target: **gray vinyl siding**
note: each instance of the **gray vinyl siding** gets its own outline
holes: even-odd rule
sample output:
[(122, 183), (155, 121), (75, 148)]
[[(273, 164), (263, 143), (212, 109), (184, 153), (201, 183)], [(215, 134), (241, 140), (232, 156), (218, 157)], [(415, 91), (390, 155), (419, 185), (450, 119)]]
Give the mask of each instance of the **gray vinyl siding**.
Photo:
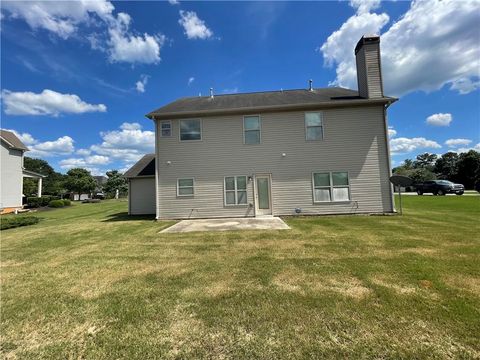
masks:
[[(224, 206), (224, 177), (238, 175), (271, 174), (273, 215), (293, 215), (296, 208), (301, 208), (304, 214), (378, 213), (393, 211), (389, 180), (390, 172), (388, 162), (383, 106), (323, 109), (324, 129), (324, 141), (305, 141), (304, 112), (261, 113), (261, 145), (243, 145), (243, 115), (237, 115), (202, 118), (202, 141), (179, 142), (179, 120), (172, 120), (172, 137), (157, 139), (157, 175), (158, 179), (157, 218), (233, 217), (254, 216), (254, 208), (247, 206)], [(314, 204), (312, 190), (312, 171), (349, 171), (351, 201), (342, 203)], [(195, 196), (177, 198), (176, 189), (177, 178), (195, 178)], [(253, 203), (253, 180), (248, 185), (248, 202)]]
[(18, 207), (22, 207), (23, 181), (23, 152), (20, 150), (10, 149), (8, 145), (1, 141), (1, 152), (0, 165), (1, 169), (0, 190), (0, 208)]
[(129, 214), (134, 215), (140, 215), (155, 214), (156, 210), (155, 203), (155, 177), (146, 177), (144, 178), (135, 178), (129, 179)]
[(380, 52), (378, 44), (367, 44), (362, 47), (357, 55), (357, 59), (358, 83), (360, 96), (367, 98), (378, 98), (383, 97), (383, 88), (381, 75)]

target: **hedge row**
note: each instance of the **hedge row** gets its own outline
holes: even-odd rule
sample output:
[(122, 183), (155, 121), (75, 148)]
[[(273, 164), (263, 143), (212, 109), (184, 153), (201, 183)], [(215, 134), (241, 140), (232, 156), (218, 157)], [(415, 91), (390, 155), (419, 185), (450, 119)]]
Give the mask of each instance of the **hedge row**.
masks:
[(38, 218), (34, 216), (10, 216), (6, 217), (2, 217), (0, 221), (0, 230), (4, 230), (18, 227), (31, 225), (36, 224), (39, 222), (39, 218)]
[(43, 196), (41, 197), (27, 197), (27, 207), (32, 208), (43, 207), (48, 206), (51, 201), (53, 200), (57, 200), (61, 199), (57, 196)]

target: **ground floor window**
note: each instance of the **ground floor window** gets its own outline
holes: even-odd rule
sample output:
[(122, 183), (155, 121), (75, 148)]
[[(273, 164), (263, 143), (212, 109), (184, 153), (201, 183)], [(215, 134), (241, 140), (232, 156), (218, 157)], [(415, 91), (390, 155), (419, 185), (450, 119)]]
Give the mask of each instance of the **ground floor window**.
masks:
[(350, 201), (350, 189), (348, 173), (346, 172), (320, 172), (316, 173), (313, 173), (313, 192), (314, 202), (325, 202), (346, 201)]
[(224, 177), (224, 193), (225, 205), (229, 206), (234, 205), (247, 205), (247, 176), (232, 176), (230, 177)]
[(194, 179), (192, 178), (183, 178), (177, 180), (177, 196), (193, 196), (194, 194)]

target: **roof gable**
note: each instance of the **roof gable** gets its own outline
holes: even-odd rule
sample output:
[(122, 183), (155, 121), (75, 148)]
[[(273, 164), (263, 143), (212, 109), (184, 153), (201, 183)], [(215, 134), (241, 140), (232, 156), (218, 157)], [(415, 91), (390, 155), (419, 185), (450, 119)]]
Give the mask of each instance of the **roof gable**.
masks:
[(146, 154), (136, 163), (128, 170), (122, 175), (126, 178), (131, 178), (145, 176), (155, 176), (155, 154)]
[(29, 150), (22, 142), (13, 132), (5, 130), (1, 129), (3, 130), (0, 130), (0, 137), (10, 148), (25, 151), (29, 151)]

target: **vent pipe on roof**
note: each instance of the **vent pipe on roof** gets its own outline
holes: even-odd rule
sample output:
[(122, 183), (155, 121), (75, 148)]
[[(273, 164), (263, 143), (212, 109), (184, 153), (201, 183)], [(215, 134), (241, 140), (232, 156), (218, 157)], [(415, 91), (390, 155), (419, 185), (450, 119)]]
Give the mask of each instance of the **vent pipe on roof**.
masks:
[(214, 88), (210, 88), (210, 98), (213, 99), (214, 98), (213, 89)]
[(313, 81), (311, 78), (309, 81), (309, 91), (313, 91)]

